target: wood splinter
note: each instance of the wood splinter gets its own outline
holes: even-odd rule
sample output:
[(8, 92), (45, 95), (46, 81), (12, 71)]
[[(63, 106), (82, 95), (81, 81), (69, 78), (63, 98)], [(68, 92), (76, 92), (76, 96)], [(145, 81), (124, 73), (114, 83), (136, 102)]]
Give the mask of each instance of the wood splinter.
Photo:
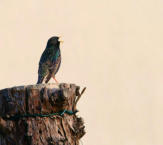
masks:
[(81, 92), (80, 94), (79, 89), (77, 91), (77, 98), (74, 104), (74, 110), (73, 108), (74, 111), (77, 110), (76, 107), (77, 103), (85, 91), (86, 89), (86, 87), (85, 86)]

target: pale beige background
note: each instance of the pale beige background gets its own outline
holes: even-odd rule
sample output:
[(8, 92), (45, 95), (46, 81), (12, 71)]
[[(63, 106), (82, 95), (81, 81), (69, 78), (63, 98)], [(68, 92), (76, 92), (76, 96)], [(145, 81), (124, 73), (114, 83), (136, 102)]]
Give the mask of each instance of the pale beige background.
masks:
[(25, 85), (37, 83), (37, 75), (38, 63), (40, 56), (44, 49), (48, 38), (54, 35), (62, 35), (64, 42), (61, 48), (62, 52), (62, 64), (57, 77), (59, 82), (67, 82), (75, 83), (82, 86), (87, 86), (87, 90), (80, 102), (78, 106), (80, 110), (80, 115), (85, 118), (87, 134), (82, 140), (84, 145), (163, 145), (163, 40), (163, 1), (161, 0), (46, 0), (30, 0), (26, 1), (20, 0), (0, 0), (0, 88), (11, 87), (17, 85)]

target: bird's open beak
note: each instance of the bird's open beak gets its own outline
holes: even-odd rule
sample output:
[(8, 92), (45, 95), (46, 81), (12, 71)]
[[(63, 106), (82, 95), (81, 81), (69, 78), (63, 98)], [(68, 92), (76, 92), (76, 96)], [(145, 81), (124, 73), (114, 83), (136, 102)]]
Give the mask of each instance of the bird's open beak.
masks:
[(59, 36), (59, 42), (61, 43), (65, 42), (61, 40), (61, 36)]

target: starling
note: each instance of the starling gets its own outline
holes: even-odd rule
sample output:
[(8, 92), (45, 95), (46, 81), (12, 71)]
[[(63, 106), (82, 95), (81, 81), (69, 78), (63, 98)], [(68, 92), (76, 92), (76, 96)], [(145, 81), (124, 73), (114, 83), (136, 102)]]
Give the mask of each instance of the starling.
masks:
[(53, 36), (55, 37), (52, 37), (48, 40), (47, 45), (40, 59), (38, 73), (38, 79), (37, 84), (44, 83), (42, 82), (48, 83), (48, 82), (51, 78), (51, 77), (58, 83), (56, 79), (55, 80), (55, 76), (59, 69), (60, 68), (61, 60), (60, 43), (63, 41), (59, 41), (59, 37)]

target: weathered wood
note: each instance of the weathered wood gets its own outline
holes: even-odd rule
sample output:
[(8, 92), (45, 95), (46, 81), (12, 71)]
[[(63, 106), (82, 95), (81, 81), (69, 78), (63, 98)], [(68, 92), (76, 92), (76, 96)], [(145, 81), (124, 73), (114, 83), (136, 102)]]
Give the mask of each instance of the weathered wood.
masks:
[(24, 86), (9, 88), (0, 91), (0, 145), (79, 145), (79, 141), (81, 137), (85, 134), (84, 125), (83, 119), (79, 117), (75, 114), (70, 115), (70, 114), (65, 113), (61, 116), (62, 115), (54, 115), (50, 117), (43, 117), (39, 116), (31, 117), (27, 115), (38, 115), (36, 114), (42, 115), (55, 113), (64, 111), (65, 110), (76, 112), (76, 104), (79, 99), (81, 95), (79, 92), (80, 87), (73, 84), (40, 84), (38, 85)]

